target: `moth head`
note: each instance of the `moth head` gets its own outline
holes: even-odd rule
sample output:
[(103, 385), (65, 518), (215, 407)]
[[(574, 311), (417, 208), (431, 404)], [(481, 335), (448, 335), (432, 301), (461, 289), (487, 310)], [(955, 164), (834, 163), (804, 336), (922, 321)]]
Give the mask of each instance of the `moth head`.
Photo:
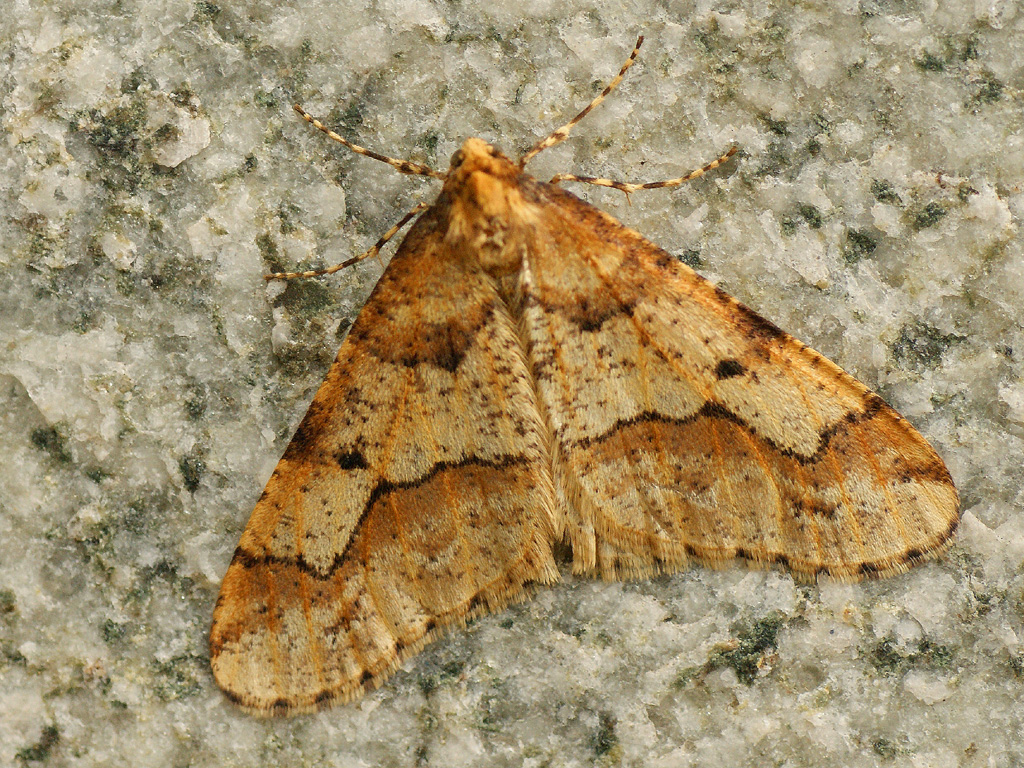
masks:
[(449, 169), (446, 175), (446, 180), (450, 181), (455, 177), (466, 177), (476, 172), (481, 172), (489, 176), (515, 178), (520, 173), (512, 161), (494, 146), (479, 138), (467, 138), (459, 150), (452, 155)]
[(535, 206), (523, 199), (522, 173), (511, 160), (494, 147), (481, 139), (470, 137), (452, 157), (441, 198), (448, 206), (448, 229), (445, 242), (464, 258), (475, 259), (488, 271), (496, 275), (508, 274), (519, 270), (524, 244), (523, 235), (529, 225), (536, 217)]

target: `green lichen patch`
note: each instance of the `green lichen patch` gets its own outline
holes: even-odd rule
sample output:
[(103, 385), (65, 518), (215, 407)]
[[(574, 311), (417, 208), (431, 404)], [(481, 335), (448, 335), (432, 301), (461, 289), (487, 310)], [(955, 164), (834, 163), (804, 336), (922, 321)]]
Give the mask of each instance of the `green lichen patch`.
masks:
[(742, 683), (749, 685), (756, 679), (768, 653), (776, 648), (778, 634), (785, 621), (780, 614), (774, 613), (758, 619), (746, 627), (742, 627), (737, 631), (734, 641), (726, 647), (721, 646), (713, 651), (706, 665), (708, 671), (723, 667), (733, 668)]
[(700, 679), (705, 671), (703, 666), (688, 666), (678, 670), (672, 683), (673, 688), (679, 690), (687, 688), (690, 683)]
[(186, 414), (191, 421), (197, 422), (205, 415), (209, 406), (210, 397), (208, 388), (203, 384), (193, 380), (184, 387), (185, 395), (184, 402)]
[(215, 3), (208, 0), (200, 0), (194, 4), (194, 18), (198, 21), (213, 21), (222, 13), (221, 8)]
[(110, 645), (115, 645), (121, 641), (129, 631), (127, 623), (117, 622), (112, 619), (106, 619), (103, 624), (100, 631), (104, 642)]
[(344, 136), (353, 134), (363, 124), (365, 110), (361, 101), (353, 101), (343, 106), (339, 105), (328, 114), (329, 125)]
[(181, 474), (183, 482), (187, 490), (191, 493), (195, 493), (200, 486), (203, 477), (207, 469), (204, 458), (204, 452), (198, 449), (194, 449), (184, 456), (179, 459), (179, 470)]
[(848, 264), (854, 264), (871, 255), (877, 249), (877, 243), (873, 236), (865, 231), (852, 229), (847, 231), (843, 251), (843, 255), (844, 261)]
[[(100, 160), (100, 178), (105, 187), (112, 192), (132, 192), (151, 176), (151, 168), (141, 159), (150, 147), (152, 137), (146, 134), (148, 111), (143, 89), (140, 85), (126, 103), (121, 103), (107, 110), (91, 109), (76, 115), (71, 124), (72, 129), (83, 134), (90, 145), (98, 152)], [(123, 85), (131, 87), (133, 81)]]
[(274, 237), (269, 233), (264, 233), (256, 236), (255, 243), (265, 266), (269, 272), (283, 272), (288, 271), (282, 259)]
[(893, 186), (889, 181), (882, 179), (873, 179), (871, 183), (871, 193), (877, 201), (898, 206), (902, 206), (903, 202)]
[(885, 676), (898, 676), (903, 674), (912, 666), (923, 666), (934, 669), (949, 669), (955, 661), (955, 652), (949, 646), (935, 643), (925, 638), (920, 641), (912, 648), (901, 647), (894, 638), (888, 637), (877, 642), (869, 649), (868, 659), (878, 672)]
[(72, 456), (62, 424), (54, 426), (40, 427), (33, 430), (30, 435), (30, 440), (35, 447), (48, 454), (57, 462), (66, 464), (71, 462)]
[(275, 298), (275, 306), (284, 306), (292, 316), (301, 319), (308, 319), (322, 315), (333, 307), (335, 303), (328, 288), (322, 283), (314, 280), (290, 280), (287, 284), (285, 290)]
[(964, 341), (965, 337), (954, 334), (945, 334), (933, 326), (917, 321), (902, 328), (898, 337), (891, 347), (894, 360), (900, 367), (913, 367), (919, 369), (936, 367), (941, 361), (942, 355), (950, 346)]
[(440, 140), (440, 134), (435, 131), (429, 131), (417, 140), (417, 145), (423, 148), (428, 157), (435, 157)]
[(144, 87), (151, 90), (157, 87), (156, 81), (148, 74), (144, 68), (138, 67), (122, 79), (120, 86), (121, 92), (125, 94), (134, 94)]
[(291, 94), (301, 93), (308, 77), (308, 69), (313, 57), (314, 50), (312, 40), (304, 39), (299, 46), (298, 51), (292, 55), (292, 63), (288, 70), (289, 76), (285, 78), (285, 90)]
[(1018, 680), (1024, 680), (1024, 653), (1018, 653), (1010, 656), (1009, 661), (1010, 670)]
[(286, 235), (295, 232), (298, 228), (302, 220), (302, 211), (298, 206), (290, 202), (281, 202), (278, 207), (279, 230), (281, 234)]
[(459, 678), (462, 674), (466, 664), (465, 660), (459, 659), (453, 659), (434, 665), (425, 665), (427, 667), (417, 680), (418, 686), (424, 695), (428, 695), (438, 688)]
[(872, 743), (872, 750), (879, 756), (888, 760), (891, 760), (898, 756), (908, 754), (907, 750), (889, 739), (884, 737), (878, 737)]
[(965, 203), (969, 201), (970, 197), (980, 194), (979, 191), (967, 182), (961, 182), (957, 187), (957, 198), (961, 203)]
[(915, 59), (914, 63), (919, 69), (930, 72), (941, 72), (945, 70), (947, 62), (945, 58), (934, 54), (928, 51), (924, 51)]
[(914, 65), (924, 73), (954, 73), (964, 71), (963, 63), (979, 59), (978, 39), (974, 34), (952, 36), (948, 37), (938, 46), (933, 46), (923, 49), (914, 59)]
[(60, 731), (56, 725), (50, 724), (43, 728), (39, 741), (32, 745), (18, 750), (16, 754), (16, 759), (23, 764), (34, 762), (44, 762), (49, 758), (53, 749), (60, 742)]
[(280, 105), (280, 101), (276, 94), (270, 91), (266, 91), (258, 89), (253, 96), (253, 102), (257, 105), (268, 110), (274, 111), (278, 109)]
[(688, 248), (681, 254), (677, 256), (679, 260), (688, 266), (694, 269), (698, 269), (705, 265), (704, 264), (700, 250), (695, 248)]
[(760, 164), (753, 173), (756, 177), (777, 176), (783, 175), (793, 165), (794, 161), (790, 154), (790, 147), (784, 141), (771, 141), (766, 149), (760, 156)]
[(906, 657), (898, 652), (895, 641), (889, 637), (875, 644), (871, 649), (870, 658), (871, 662), (876, 669), (884, 674), (894, 674), (902, 668), (906, 661)]
[(976, 111), (981, 107), (1000, 101), (1003, 97), (1006, 85), (991, 72), (985, 71), (972, 85), (972, 93), (965, 103), (965, 106), (972, 108)]
[(783, 137), (790, 135), (790, 130), (788, 122), (784, 120), (774, 118), (767, 114), (763, 114), (758, 117), (771, 133)]
[(15, 616), (17, 612), (17, 602), (15, 593), (11, 590), (3, 588), (0, 592), (0, 618), (6, 618)]
[(195, 697), (203, 691), (206, 674), (206, 660), (196, 655), (190, 654), (184, 654), (165, 661), (155, 661), (156, 679), (154, 689), (157, 696), (164, 701), (170, 701)]
[(597, 730), (591, 736), (591, 746), (596, 756), (600, 758), (609, 754), (620, 742), (615, 730), (616, 724), (616, 719), (610, 714), (602, 711), (599, 715), (599, 721)]
[(816, 206), (809, 204), (800, 204), (798, 207), (798, 212), (811, 229), (819, 229), (823, 226), (824, 218), (821, 212)]
[(474, 727), (481, 731), (489, 733), (499, 733), (503, 731), (506, 723), (515, 721), (518, 717), (517, 704), (512, 701), (506, 689), (506, 683), (498, 679), (481, 697), (477, 709)]
[(915, 229), (920, 230), (933, 226), (949, 213), (942, 204), (936, 201), (931, 201), (922, 208), (912, 214), (912, 224)]
[(93, 109), (89, 114), (91, 122), (85, 130), (88, 141), (97, 149), (107, 154), (124, 159), (132, 158), (136, 153), (140, 139), (140, 133), (146, 123), (147, 113), (145, 102), (140, 98), (133, 98), (127, 104), (117, 106), (105, 113)]

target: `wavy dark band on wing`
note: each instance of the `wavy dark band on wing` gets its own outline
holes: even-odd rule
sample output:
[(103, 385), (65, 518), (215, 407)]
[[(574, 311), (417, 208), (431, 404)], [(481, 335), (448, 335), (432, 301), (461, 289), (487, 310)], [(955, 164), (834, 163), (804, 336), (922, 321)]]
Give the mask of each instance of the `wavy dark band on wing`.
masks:
[[(337, 569), (342, 566), (369, 513), (379, 501), (394, 492), (416, 488), (426, 484), (442, 473), (462, 470), (473, 467), (501, 470), (529, 464), (532, 460), (523, 455), (505, 455), (492, 459), (486, 459), (478, 457), (466, 457), (458, 461), (437, 463), (425, 474), (415, 480), (397, 483), (386, 480), (379, 481), (372, 491), (360, 514), (344, 549), (336, 555), (330, 565), (325, 569), (316, 567), (305, 561), (301, 553), (297, 558), (249, 552), (240, 546), (235, 551), (232, 562), (248, 569), (259, 566), (272, 565), (285, 565), (295, 567), (311, 577), (321, 581), (329, 580)], [(424, 514), (430, 514), (434, 510), (424, 510)]]
[[(668, 425), (685, 426), (702, 419), (709, 419), (731, 422), (782, 456), (792, 459), (803, 465), (818, 463), (828, 450), (832, 440), (849, 426), (870, 421), (883, 413), (903, 421), (878, 395), (870, 395), (866, 400), (866, 407), (864, 411), (851, 412), (819, 434), (818, 444), (812, 453), (804, 454), (779, 445), (768, 437), (763, 436), (743, 418), (716, 402), (708, 402), (692, 415), (680, 418), (647, 411), (630, 418), (618, 420), (601, 434), (566, 442), (566, 448), (587, 448), (604, 442), (615, 437), (620, 430), (643, 423), (658, 423)], [(910, 477), (928, 479), (952, 484), (947, 468), (936, 455), (934, 461), (927, 465), (907, 468)]]

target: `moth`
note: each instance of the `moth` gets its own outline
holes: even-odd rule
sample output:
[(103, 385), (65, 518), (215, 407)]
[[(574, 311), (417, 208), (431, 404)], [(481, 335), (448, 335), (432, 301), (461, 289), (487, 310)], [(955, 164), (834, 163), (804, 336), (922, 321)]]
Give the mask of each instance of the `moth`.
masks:
[(209, 645), (215, 679), (233, 701), (255, 714), (292, 714), (358, 698), (449, 627), (499, 609), (560, 578), (553, 551), (559, 541), (571, 546), (573, 574), (611, 579), (636, 578), (701, 564), (715, 567), (739, 559), (756, 566), (782, 566), (804, 581), (827, 575), (840, 581), (889, 575), (934, 557), (948, 546), (958, 523), (958, 495), (942, 459), (910, 424), (854, 378), (611, 217), (557, 186), (562, 180), (588, 181), (626, 191), (677, 184), (714, 168), (728, 155), (680, 179), (644, 185), (563, 175), (543, 183), (523, 171), (527, 160), (557, 143), (616, 86), (637, 55), (642, 38), (617, 77), (586, 109), (514, 162), (481, 138), (466, 139), (445, 173), (373, 153), (328, 133), (358, 152), (390, 163), (402, 172), (437, 176), (444, 187), (411, 228), (359, 315), (252, 513), (222, 585)]

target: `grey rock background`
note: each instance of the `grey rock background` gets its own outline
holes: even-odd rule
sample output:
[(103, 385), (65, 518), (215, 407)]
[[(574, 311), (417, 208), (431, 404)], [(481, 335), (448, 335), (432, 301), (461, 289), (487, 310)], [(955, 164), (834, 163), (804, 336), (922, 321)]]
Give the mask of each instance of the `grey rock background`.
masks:
[[(636, 2), (274, 2), (16, 1), (0, 23), (0, 266), (0, 765), (177, 766), (1007, 766), (1024, 764), (1024, 470), (1024, 261), (1018, 232), (1024, 208), (1024, 12), (1011, 1), (845, 0), (836, 3)], [(801, 586), (784, 573), (699, 570), (637, 583), (607, 584), (572, 580), (434, 645), (359, 704), (287, 721), (258, 721), (239, 712), (219, 693), (209, 673), (206, 637), (216, 590), (249, 512), (381, 267), (370, 261), (326, 280), (265, 285), (265, 270), (328, 265), (360, 252), (436, 186), (334, 147), (290, 112), (295, 99), (364, 146), (441, 168), (466, 136), (479, 135), (516, 154), (573, 114), (615, 73), (641, 31), (648, 41), (620, 91), (584, 122), (568, 143), (534, 160), (532, 171), (543, 179), (560, 170), (636, 181), (672, 177), (738, 143), (743, 152), (728, 166), (680, 190), (623, 195), (590, 187), (577, 190), (860, 377), (912, 420), (945, 457), (964, 497), (962, 531), (947, 558), (897, 578), (869, 584)]]

